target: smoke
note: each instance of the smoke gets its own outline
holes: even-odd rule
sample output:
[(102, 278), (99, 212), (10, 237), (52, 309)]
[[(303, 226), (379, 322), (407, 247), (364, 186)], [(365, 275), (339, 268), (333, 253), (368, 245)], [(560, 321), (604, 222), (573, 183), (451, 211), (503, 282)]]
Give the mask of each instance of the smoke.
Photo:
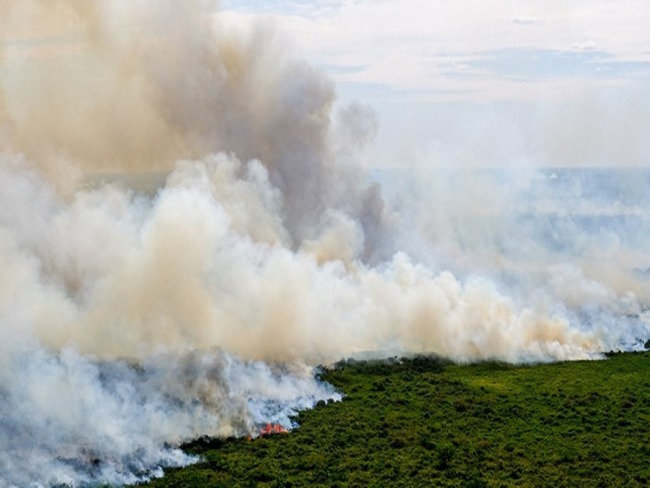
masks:
[(644, 189), (650, 180), (650, 173), (644, 169), (587, 169), (508, 170), (412, 172), (393, 183), (386, 181), (392, 172), (380, 175), (391, 208), (399, 214), (402, 223), (399, 227), (409, 231), (399, 236), (399, 247), (413, 256), (419, 256), (432, 269), (440, 268), (440, 262), (457, 276), (479, 275), (499, 285), (500, 289), (515, 301), (548, 315), (563, 317), (571, 323), (571, 328), (598, 333), (603, 341), (601, 347), (613, 349), (631, 345), (648, 335), (650, 292), (647, 270), (650, 223), (650, 202)]
[(49, 486), (64, 483), (72, 485), (106, 483), (119, 484), (132, 483), (163, 474), (160, 466), (181, 466), (196, 461), (176, 447), (183, 440), (204, 436), (242, 436), (254, 431), (259, 424), (270, 421), (289, 427), (293, 425), (290, 416), (322, 399), (338, 398), (334, 392), (301, 371), (273, 368), (260, 362), (244, 362), (224, 353), (173, 355), (154, 355), (134, 365), (125, 361), (97, 361), (68, 348), (56, 353), (10, 340), (8, 351), (3, 351), (3, 361), (0, 441), (3, 446), (0, 462), (3, 486)]
[[(0, 18), (3, 45), (0, 102), (0, 357), (0, 481), (9, 486), (131, 482), (160, 474), (160, 468), (193, 462), (176, 447), (183, 441), (202, 435), (246, 435), (270, 420), (290, 428), (294, 412), (338, 395), (313, 377), (313, 366), (349, 356), (432, 352), (462, 361), (496, 358), (509, 361), (541, 361), (595, 357), (600, 351), (630, 342), (635, 331), (647, 331), (648, 284), (641, 250), (644, 237), (619, 245), (616, 232), (573, 232), (574, 216), (544, 226), (537, 218), (557, 214), (543, 187), (527, 210), (515, 212), (535, 181), (525, 177), (510, 198), (503, 190), (512, 186), (485, 177), (422, 181), (402, 194), (396, 182), (383, 182), (392, 192), (387, 204), (357, 161), (378, 130), (372, 109), (357, 103), (335, 110), (335, 87), (319, 70), (292, 58), (274, 27), (264, 23), (237, 28), (224, 21), (212, 2), (172, 0), (124, 2), (48, 1), (3, 1)], [(606, 328), (603, 320), (617, 320), (620, 314), (633, 316), (633, 328)], [(647, 202), (641, 202), (639, 219), (647, 225)], [(604, 252), (595, 252), (606, 237), (611, 244)], [(582, 199), (583, 191), (564, 195)], [(606, 257), (612, 265), (595, 266)], [(548, 231), (561, 233), (549, 242)]]
[[(319, 220), (325, 209), (337, 206), (356, 216), (363, 215), (366, 227), (378, 226), (380, 207), (374, 192), (362, 192), (362, 175), (332, 156), (344, 150), (331, 142), (331, 111), (335, 96), (332, 82), (311, 66), (291, 58), (271, 25), (255, 25), (242, 32), (235, 32), (214, 13), (214, 2), (192, 1), (180, 6), (170, 0), (129, 2), (91, 2), (68, 0), (45, 5), (41, 2), (8, 2), (6, 19), (15, 19), (16, 28), (54, 30), (57, 40), (69, 38), (74, 47), (47, 63), (28, 62), (20, 68), (20, 83), (12, 83), (6, 90), (8, 98), (17, 102), (11, 118), (16, 127), (18, 150), (37, 163), (62, 188), (70, 187), (71, 171), (61, 171), (62, 161), (82, 171), (120, 172), (169, 171), (178, 159), (199, 158), (217, 151), (235, 154), (242, 160), (258, 159), (264, 163), (275, 186), (283, 193), (285, 225), (296, 242), (315, 237), (313, 222)], [(362, 144), (376, 128), (372, 122), (362, 122), (372, 116), (359, 105), (345, 117), (339, 117), (339, 132), (348, 134), (350, 146)]]
[[(280, 219), (281, 194), (272, 186), (265, 168), (255, 160), (244, 164), (232, 156), (218, 155), (180, 163), (153, 200), (110, 185), (76, 192), (71, 201), (65, 201), (34, 171), (2, 168), (2, 226), (13, 230), (2, 243), (5, 266), (3, 289), (13, 298), (5, 308), (21, 308), (34, 302), (25, 324), (44, 344), (57, 350), (73, 344), (80, 352), (102, 358), (145, 357), (159, 350), (182, 351), (215, 346), (251, 360), (328, 362), (353, 353), (384, 350), (427, 351), (460, 358), (499, 357), (512, 360), (581, 356), (600, 347), (596, 336), (575, 334), (564, 320), (521, 309), (490, 282), (479, 278), (462, 281), (449, 273), (435, 273), (400, 252), (378, 266), (366, 264), (359, 259), (363, 243), (363, 226), (338, 209), (330, 209), (323, 219), (323, 230), (318, 239), (307, 241), (295, 252)], [(543, 330), (550, 322), (559, 333), (549, 336)], [(21, 218), (16, 220), (15, 208), (23, 209)]]

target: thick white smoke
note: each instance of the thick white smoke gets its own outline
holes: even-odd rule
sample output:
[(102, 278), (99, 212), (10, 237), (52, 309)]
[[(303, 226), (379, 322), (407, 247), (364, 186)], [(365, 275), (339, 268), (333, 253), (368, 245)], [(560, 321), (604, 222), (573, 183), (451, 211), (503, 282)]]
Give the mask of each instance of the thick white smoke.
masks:
[(571, 323), (571, 327), (600, 334), (602, 347), (615, 349), (639, 342), (650, 334), (650, 284), (648, 272), (650, 259), (646, 250), (650, 244), (650, 200), (645, 189), (650, 181), (650, 173), (644, 169), (563, 169), (536, 171), (515, 170), (414, 172), (399, 179), (397, 184), (385, 182), (387, 175), (382, 174), (389, 204), (400, 216), (409, 232), (400, 236), (399, 247), (414, 256), (420, 256), (429, 267), (439, 268), (441, 264), (459, 276), (480, 275), (500, 285), (514, 301), (548, 314), (563, 317)]
[[(618, 347), (628, 335), (582, 320), (600, 312), (636, 314), (641, 331), (648, 295), (647, 280), (621, 272), (614, 281), (574, 257), (592, 245), (586, 236), (563, 263), (537, 239), (538, 225), (503, 209), (519, 201), (502, 197), (493, 213), (472, 192), (489, 197), (497, 186), (476, 182), (464, 196), (451, 199), (445, 182), (434, 192), (409, 191), (410, 198), (388, 205), (354, 161), (378, 129), (371, 110), (357, 103), (333, 113), (334, 87), (319, 71), (289, 57), (271, 26), (231, 27), (215, 12), (213, 2), (154, 0), (128, 2), (65, 0), (54, 2), (8, 0), (0, 8), (3, 46), (0, 100), (0, 386), (0, 483), (10, 486), (126, 482), (158, 474), (161, 466), (192, 462), (175, 447), (184, 440), (203, 435), (246, 435), (268, 420), (290, 426), (292, 413), (337, 394), (314, 379), (311, 367), (355, 354), (435, 353), (463, 361), (496, 358), (511, 361), (539, 361), (593, 357), (605, 348)], [(606, 256), (639, 267), (642, 257), (617, 256), (615, 242)], [(526, 256), (535, 256), (555, 268), (534, 269)], [(495, 239), (530, 228), (499, 247)], [(517, 254), (511, 249), (537, 242), (539, 248)]]
[(322, 399), (337, 398), (337, 394), (304, 371), (273, 367), (260, 362), (245, 362), (222, 352), (153, 355), (134, 364), (126, 361), (103, 361), (82, 355), (70, 348), (54, 351), (10, 338), (3, 345), (3, 357), (0, 438), (3, 448), (0, 454), (1, 486), (40, 486), (109, 483), (115, 484), (132, 483), (162, 474), (161, 466), (181, 466), (195, 461), (177, 447), (182, 441), (203, 436), (241, 436), (254, 432), (264, 422), (274, 422), (291, 428), (292, 422), (290, 416)]

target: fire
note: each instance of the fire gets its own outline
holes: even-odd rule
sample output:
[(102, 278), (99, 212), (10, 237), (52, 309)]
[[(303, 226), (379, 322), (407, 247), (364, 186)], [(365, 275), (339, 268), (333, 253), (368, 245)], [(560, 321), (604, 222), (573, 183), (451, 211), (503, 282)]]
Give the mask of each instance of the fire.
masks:
[(267, 436), (277, 434), (284, 434), (288, 433), (288, 430), (279, 424), (268, 423), (260, 429), (259, 436)]

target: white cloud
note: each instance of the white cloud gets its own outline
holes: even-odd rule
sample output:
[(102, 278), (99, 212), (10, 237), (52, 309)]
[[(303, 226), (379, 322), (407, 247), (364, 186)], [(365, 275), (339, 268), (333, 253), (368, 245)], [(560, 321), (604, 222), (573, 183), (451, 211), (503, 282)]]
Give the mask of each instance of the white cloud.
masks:
[[(451, 93), (475, 93), (477, 100), (511, 98), (513, 81), (501, 78), (498, 73), (483, 72), (480, 78), (466, 76), (472, 65), (468, 61), (490, 51), (508, 49), (512, 50), (579, 51), (598, 49), (611, 55), (614, 60), (649, 61), (650, 31), (650, 4), (637, 0), (618, 1), (606, 0), (565, 2), (560, 0), (531, 0), (524, 2), (497, 0), (488, 3), (463, 0), (452, 2), (422, 0), (318, 1), (310, 8), (299, 2), (301, 9), (277, 8), (261, 15), (273, 18), (309, 59), (330, 69), (337, 82), (386, 86), (394, 90), (412, 90), (436, 92), (449, 99)], [(611, 80), (596, 79), (586, 75), (580, 77), (586, 85), (611, 85)], [(260, 10), (250, 8), (236, 15), (260, 15)], [(625, 73), (619, 73), (621, 82), (626, 80)], [(572, 82), (567, 81), (567, 90), (571, 90)], [(365, 67), (353, 71), (349, 67)]]
[(540, 18), (521, 16), (517, 16), (513, 18), (512, 22), (515, 24), (525, 25), (529, 25), (538, 24), (543, 22), (543, 20), (539, 19)]

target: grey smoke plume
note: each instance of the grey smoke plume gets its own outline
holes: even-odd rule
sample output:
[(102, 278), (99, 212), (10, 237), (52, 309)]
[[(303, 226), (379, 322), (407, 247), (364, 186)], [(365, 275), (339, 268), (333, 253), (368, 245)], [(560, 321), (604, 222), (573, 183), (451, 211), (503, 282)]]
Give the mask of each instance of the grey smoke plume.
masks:
[[(540, 226), (504, 209), (519, 201), (502, 197), (492, 214), (474, 197), (452, 199), (445, 183), (435, 192), (409, 191), (410, 198), (387, 205), (355, 161), (378, 127), (370, 109), (358, 103), (334, 112), (334, 86), (316, 69), (291, 58), (273, 28), (262, 24), (239, 29), (224, 23), (211, 2), (166, 0), (125, 2), (66, 0), (51, 2), (9, 0), (2, 3), (0, 23), (3, 39), (0, 114), (0, 348), (0, 480), (7, 486), (126, 482), (158, 474), (160, 466), (192, 462), (175, 446), (198, 435), (245, 435), (269, 420), (289, 426), (291, 413), (337, 394), (313, 378), (312, 366), (355, 354), (436, 353), (464, 361), (495, 358), (516, 362), (587, 358), (624, 342), (624, 336), (583, 321), (589, 305), (613, 318), (625, 302), (641, 330), (646, 330), (647, 281), (621, 273), (616, 282), (574, 259), (560, 263), (541, 243), (529, 253), (557, 266), (549, 273), (526, 269), (527, 258), (511, 249), (536, 242)], [(527, 227), (513, 246), (496, 240), (518, 226)], [(481, 195), (496, 195), (498, 186), (473, 180)], [(592, 248), (587, 235), (571, 256)], [(625, 264), (642, 265), (640, 255)]]
[[(272, 26), (256, 25), (244, 32), (235, 32), (214, 13), (214, 2), (195, 0), (179, 5), (171, 0), (123, 2), (65, 0), (52, 3), (12, 1), (2, 9), (6, 23), (17, 31), (48, 30), (65, 52), (44, 54), (56, 59), (48, 63), (29, 62), (16, 68), (24, 77), (4, 90), (15, 106), (10, 118), (16, 129), (16, 147), (39, 165), (60, 186), (70, 185), (70, 162), (79, 171), (169, 171), (178, 159), (199, 158), (216, 151), (236, 154), (242, 160), (258, 159), (264, 164), (274, 185), (282, 192), (284, 221), (294, 245), (316, 236), (313, 223), (321, 219), (329, 207), (339, 208), (363, 221), (369, 229), (379, 225), (382, 208), (375, 191), (363, 191), (362, 174), (333, 155), (342, 150), (331, 141), (331, 112), (335, 94), (332, 82), (313, 67), (289, 57)], [(359, 105), (344, 110), (337, 129), (350, 137), (349, 147), (363, 143), (375, 129), (371, 113)], [(10, 64), (20, 47), (9, 44), (7, 57)]]
[(0, 441), (3, 447), (0, 457), (1, 486), (46, 486), (63, 484), (132, 483), (163, 474), (160, 466), (181, 466), (196, 461), (176, 447), (181, 441), (206, 435), (219, 436), (242, 436), (255, 431), (261, 423), (272, 422), (292, 427), (290, 416), (322, 399), (338, 398), (337, 394), (303, 371), (275, 368), (259, 362), (243, 362), (223, 352), (180, 355), (153, 355), (135, 364), (124, 361), (97, 361), (68, 348), (58, 352), (47, 351), (34, 344), (12, 343), (10, 338), (9, 346), (3, 344), (3, 360)]

